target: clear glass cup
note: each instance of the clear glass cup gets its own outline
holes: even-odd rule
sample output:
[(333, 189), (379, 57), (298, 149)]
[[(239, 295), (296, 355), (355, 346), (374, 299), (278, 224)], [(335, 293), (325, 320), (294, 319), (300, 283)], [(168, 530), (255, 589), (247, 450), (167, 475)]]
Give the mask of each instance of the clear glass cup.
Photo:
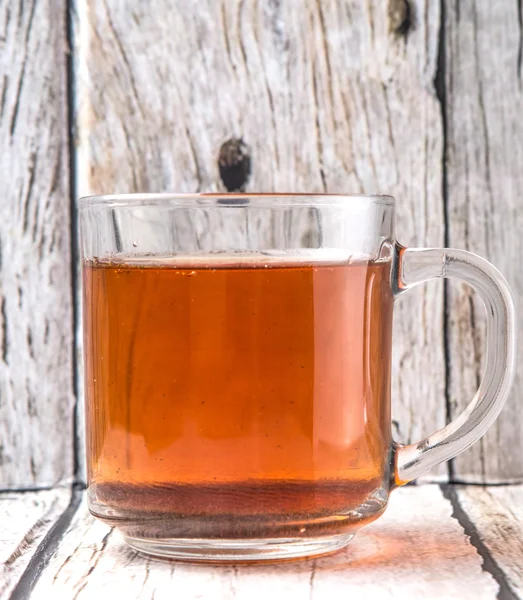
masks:
[[(490, 263), (463, 250), (403, 248), (395, 239), (393, 198), (386, 196), (358, 196), (279, 194), (144, 194), (89, 197), (80, 200), (80, 222), (83, 265), (84, 335), (89, 509), (95, 516), (119, 529), (130, 546), (149, 555), (196, 560), (252, 560), (288, 558), (328, 553), (346, 545), (360, 527), (381, 516), (391, 490), (464, 451), (493, 424), (507, 397), (515, 371), (516, 337), (514, 300), (504, 278)], [(401, 447), (391, 439), (390, 386), (393, 300), (415, 285), (436, 278), (456, 278), (474, 287), (486, 306), (488, 338), (484, 378), (467, 409), (457, 419), (419, 443)]]

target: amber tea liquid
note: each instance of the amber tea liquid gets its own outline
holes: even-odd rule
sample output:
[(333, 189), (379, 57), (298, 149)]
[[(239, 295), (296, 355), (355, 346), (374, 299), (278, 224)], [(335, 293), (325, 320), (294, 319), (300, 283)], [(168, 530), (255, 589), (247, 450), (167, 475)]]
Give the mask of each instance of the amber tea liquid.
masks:
[(171, 259), (138, 258), (129, 263), (85, 262), (84, 273), (87, 438), (89, 491), (92, 512), (111, 523), (117, 522), (127, 535), (180, 538), (239, 538), (319, 536), (347, 532), (378, 516), (384, 507), (389, 486), (390, 432), (390, 373), (392, 302), (389, 262), (321, 262), (304, 259), (277, 262), (260, 256), (247, 258)]

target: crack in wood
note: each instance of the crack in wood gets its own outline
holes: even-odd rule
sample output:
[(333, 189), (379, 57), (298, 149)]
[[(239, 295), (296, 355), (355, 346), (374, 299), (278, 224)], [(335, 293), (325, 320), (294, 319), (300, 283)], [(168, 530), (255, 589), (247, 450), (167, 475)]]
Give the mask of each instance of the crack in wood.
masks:
[(14, 564), (23, 554), (27, 550), (28, 550), (38, 537), (39, 535), (51, 521), (54, 510), (60, 498), (56, 498), (52, 503), (46, 513), (35, 522), (26, 533), (15, 549), (4, 562), (3, 567), (7, 570), (11, 570)]
[[(394, 158), (394, 163), (396, 174), (396, 186), (400, 178), (399, 174), (400, 170), (398, 164), (398, 154), (396, 150), (396, 146), (394, 140), (392, 125), (392, 118), (389, 103), (387, 89), (387, 85), (383, 82), (381, 82), (381, 90), (383, 95), (385, 111), (386, 112), (387, 132), (388, 136)], [(427, 219), (425, 219), (425, 226), (427, 223)], [(427, 239), (426, 237), (423, 239)], [(426, 139), (425, 142), (426, 145)]]
[[(450, 222), (449, 207), (449, 190), (447, 162), (448, 158), (448, 128), (446, 74), (446, 15), (445, 0), (440, 0), (440, 25), (438, 37), (438, 43), (437, 66), (433, 84), (438, 101), (440, 105), (442, 133), (442, 181), (441, 190), (443, 206), (444, 232), (444, 246), (448, 247), (450, 243), (450, 235), (449, 226)], [(451, 398), (451, 373), (450, 362), (451, 358), (450, 345), (450, 293), (448, 281), (446, 278), (443, 283), (443, 341), (444, 363), (444, 374), (445, 382), (444, 386), (446, 417), (446, 422), (450, 423), (453, 418), (453, 410)], [(455, 470), (454, 458), (448, 461), (448, 478), (450, 482), (454, 482)]]
[(80, 505), (83, 491), (80, 486), (73, 486), (69, 504), (51, 528), (38, 546), (12, 592), (9, 600), (27, 600), (30, 596), (40, 576), (58, 547)]
[(220, 14), (222, 25), (221, 29), (223, 36), (224, 44), (229, 63), (236, 77), (237, 77), (237, 68), (235, 63), (232, 59), (231, 47), (230, 42), (228, 30), (225, 3), (221, 1), (220, 8)]
[(369, 110), (367, 104), (367, 99), (362, 84), (361, 80), (359, 77), (355, 80), (361, 98), (362, 108), (362, 115), (364, 118), (368, 148), (368, 161), (370, 162), (374, 179), (375, 191), (379, 193), (379, 184), (378, 173), (374, 159), (373, 152), (371, 129), (369, 125)]
[(319, 115), (319, 103), (318, 90), (315, 70), (313, 65), (312, 79), (313, 85), (313, 92), (315, 112), (315, 125), (317, 148), (319, 166), (319, 170), (323, 191), (327, 192), (327, 186), (325, 172), (324, 168), (323, 145)]
[(59, 190), (61, 180), (62, 170), (62, 147), (60, 146), (53, 170), (49, 189), (49, 193), (45, 208), (46, 212), (49, 209), (50, 199), (53, 194)]
[(366, 0), (366, 4), (368, 20), (370, 32), (370, 38), (373, 45), (374, 45), (375, 37), (375, 31), (373, 11), (373, 4), (372, 0)]
[[(43, 202), (39, 201), (34, 203), (34, 209), (33, 222), (31, 234), (31, 239), (34, 245), (36, 243), (40, 233), (40, 241), (44, 240), (45, 232), (44, 228), (39, 226), (40, 214)], [(36, 164), (33, 171), (36, 172)]]
[[(11, 138), (13, 137), (16, 127), (22, 90), (24, 81), (28, 55), (27, 46), (32, 27), (33, 20), (36, 6), (36, 0), (32, 3), (24, 43), (24, 57), (22, 65), (22, 68), (17, 88), (16, 98), (11, 116), (11, 120), (9, 129)], [(18, 20), (18, 28), (20, 28), (23, 14), (23, 2), (21, 2)]]
[[(483, 80), (480, 70), (480, 66), (482, 62), (479, 52), (478, 37), (478, 25), (476, 5), (472, 3), (473, 40), (474, 46), (476, 78), (478, 83), (478, 105), (480, 113), (481, 127), (481, 131), (483, 139), (484, 153), (484, 162), (485, 176), (489, 202), (490, 210), (490, 218), (494, 213), (493, 190), (491, 176), (490, 143), (488, 131), (486, 113), (484, 101)], [(487, 232), (485, 238), (486, 250), (487, 254), (486, 258), (490, 260), (491, 256), (489, 236)]]
[(51, 235), (51, 240), (48, 249), (49, 254), (51, 254), (54, 250), (56, 246), (57, 240), (57, 233), (53, 230), (52, 234)]
[(32, 332), (30, 328), (27, 328), (26, 334), (27, 348), (28, 346), (29, 355), (32, 360), (35, 360), (35, 357), (33, 339)]
[[(36, 405), (34, 397), (31, 393), (30, 395), (29, 393), (27, 402), (28, 410), (28, 415), (31, 417), (36, 417), (36, 412), (35, 407)], [(33, 454), (30, 458), (30, 472), (35, 482), (37, 479), (37, 469)]]
[(25, 4), (23, 0), (21, 1), (20, 1), (17, 19), (17, 28), (20, 29), (22, 24)]
[(96, 558), (86, 573), (82, 584), (78, 589), (75, 594), (72, 600), (76, 600), (81, 592), (87, 585), (89, 581), (89, 577), (92, 573), (98, 564), (103, 554), (107, 544), (108, 539), (111, 534), (113, 530), (112, 527), (102, 539), (100, 543), (100, 548), (96, 552)]
[[(133, 147), (134, 145), (126, 123), (125, 121), (120, 121), (126, 142), (127, 147), (130, 152), (130, 164), (129, 164), (132, 183), (132, 187), (131, 192), (135, 193), (140, 192), (140, 187), (138, 184), (136, 173), (136, 162), (140, 167), (140, 159), (136, 160), (134, 149)], [(118, 252), (122, 250), (122, 248), (118, 248)]]
[[(336, 102), (334, 101), (333, 84), (334, 80), (332, 70), (331, 60), (328, 43), (328, 29), (325, 20), (324, 10), (322, 9), (322, 0), (316, 0), (317, 11), (318, 15), (322, 42), (321, 44), (327, 69), (329, 102), (332, 108), (336, 106)], [(334, 113), (331, 113), (331, 118), (333, 122), (333, 128), (335, 128), (334, 117)]]
[[(129, 78), (130, 87), (137, 107), (141, 116), (145, 118), (145, 112), (143, 108), (139, 97), (138, 90), (134, 77), (133, 71), (120, 37), (115, 28), (111, 16), (108, 5), (107, 0), (103, 0), (103, 4), (105, 9), (108, 27), (112, 34), (123, 61), (126, 67)], [(70, 45), (71, 49), (74, 46)]]
[(231, 584), (233, 595), (231, 597), (236, 598), (237, 587), (238, 579), (238, 566), (234, 564), (233, 569), (233, 578)]
[(276, 162), (276, 171), (279, 172), (280, 168), (280, 160), (278, 146), (278, 128), (276, 124), (275, 111), (275, 107), (274, 103), (273, 96), (266, 74), (266, 70), (265, 65), (262, 58), (263, 69), (264, 73), (264, 80), (268, 98), (271, 117), (272, 126), (274, 135), (274, 142), (275, 146), (274, 151)]
[(2, 86), (2, 90), (0, 100), (0, 121), (3, 117), (5, 107), (6, 97), (7, 92), (8, 82), (9, 81), (7, 75), (4, 75), (3, 78)]
[(197, 180), (197, 185), (196, 192), (200, 192), (203, 182), (203, 177), (202, 173), (197, 156), (196, 148), (194, 142), (193, 138), (190, 132), (188, 125), (186, 123), (185, 128), (185, 133), (188, 141), (192, 159), (194, 164), (196, 180)]
[(32, 152), (30, 157), (28, 171), (28, 176), (29, 174), (25, 196), (22, 202), (22, 210), (23, 218), (22, 220), (23, 224), (22, 229), (24, 234), (27, 233), (29, 225), (29, 205), (33, 188), (35, 181), (35, 173), (37, 168), (38, 162), (38, 157), (36, 152)]
[[(321, 134), (321, 128), (319, 114), (319, 100), (318, 87), (316, 73), (316, 64), (314, 60), (314, 56), (312, 56), (310, 62), (310, 71), (312, 84), (314, 115), (314, 120), (316, 144), (316, 149), (318, 157), (320, 179), (322, 183), (322, 188), (324, 192), (327, 190), (326, 178), (324, 169), (323, 142)], [(311, 31), (314, 31), (314, 23), (311, 10), (309, 17), (311, 27)]]
[(522, 0), (517, 0), (518, 23), (519, 25), (519, 43), (517, 57), (517, 76), (521, 86), (522, 72), (523, 50), (523, 19)]
[[(27, 414), (31, 418), (37, 417), (38, 413), (36, 399), (34, 395), (31, 390), (30, 384), (30, 380), (26, 377), (25, 386)], [(33, 477), (36, 481), (36, 472), (34, 460), (34, 456), (32, 454), (30, 458), (31, 473)]]
[(145, 565), (145, 576), (143, 581), (142, 584), (139, 596), (144, 592), (145, 592), (145, 587), (150, 575), (150, 561), (151, 560), (147, 559)]
[(8, 5), (6, 8), (6, 16), (4, 25), (4, 29), (3, 34), (5, 35), (0, 35), (0, 42), (3, 43), (6, 41), (7, 37), (7, 32), (8, 30), (11, 17), (11, 7)]
[(313, 559), (312, 563), (311, 572), (309, 580), (309, 600), (313, 600), (314, 586), (314, 581), (316, 574), (317, 561)]
[[(65, 76), (66, 86), (67, 156), (63, 159), (61, 147), (53, 174), (49, 197), (55, 192), (59, 184), (59, 176), (65, 163), (68, 168), (69, 182), (70, 238), (70, 268), (71, 280), (70, 293), (72, 312), (72, 331), (71, 368), (73, 403), (72, 445), (73, 449), (73, 479), (76, 484), (82, 478), (80, 453), (84, 450), (80, 448), (79, 429), (80, 409), (79, 405), (80, 371), (77, 357), (79, 322), (79, 275), (78, 268), (79, 260), (78, 215), (76, 201), (77, 183), (75, 133), (75, 97), (76, 91), (74, 61), (74, 25), (73, 21), (74, 9), (74, 0), (66, 0), (65, 5), (65, 26), (66, 42), (71, 51), (66, 54)], [(49, 332), (49, 320), (45, 321), (44, 343), (47, 343)], [(55, 239), (53, 230), (52, 247)]]
[(6, 306), (7, 300), (3, 295), (0, 301), (0, 312), (2, 320), (1, 329), (2, 360), (4, 364), (9, 365), (9, 359), (8, 355), (9, 351), (8, 344), (8, 337), (7, 314), (7, 310)]
[(481, 568), (485, 572), (491, 575), (499, 586), (498, 600), (517, 600), (518, 596), (513, 591), (503, 571), (492, 556), (486, 546), (483, 542), (474, 524), (461, 505), (458, 495), (454, 486), (446, 484), (442, 484), (440, 488), (444, 497), (451, 503), (452, 509), (452, 517), (458, 521), (465, 533), (469, 538), (470, 544), (475, 548), (482, 560)]
[(18, 83), (15, 103), (13, 109), (11, 116), (11, 120), (9, 129), (10, 131), (10, 136), (13, 137), (16, 126), (18, 116), (19, 106), (24, 77), (25, 77), (25, 69), (26, 65), (25, 61), (22, 67), (22, 71)]
[(45, 252), (46, 248), (47, 236), (45, 229), (41, 231), (40, 238), (37, 245), (38, 261), (41, 262), (44, 260)]
[(50, 326), (49, 320), (46, 316), (44, 319), (44, 334), (43, 339), (44, 345), (47, 345), (49, 340)]
[[(424, 158), (425, 166), (423, 180), (423, 204), (424, 214), (423, 218), (424, 226), (423, 239), (428, 241), (429, 237), (429, 199), (428, 176), (430, 170), (428, 162), (428, 137), (426, 136), (424, 140)], [(423, 313), (425, 316), (426, 295), (423, 295)], [(426, 330), (424, 327), (424, 333)]]
[(244, 70), (248, 75), (249, 72), (248, 63), (246, 50), (242, 34), (242, 26), (241, 26), (243, 11), (245, 0), (241, 0), (238, 6), (237, 15), (237, 22), (238, 38), (240, 49), (241, 54), (243, 62)]
[(77, 544), (72, 552), (67, 556), (65, 560), (60, 566), (54, 575), (52, 583), (54, 585), (58, 577), (62, 571), (65, 566), (69, 563), (75, 554), (78, 550), (81, 544), (82, 540), (80, 540), (78, 544)]

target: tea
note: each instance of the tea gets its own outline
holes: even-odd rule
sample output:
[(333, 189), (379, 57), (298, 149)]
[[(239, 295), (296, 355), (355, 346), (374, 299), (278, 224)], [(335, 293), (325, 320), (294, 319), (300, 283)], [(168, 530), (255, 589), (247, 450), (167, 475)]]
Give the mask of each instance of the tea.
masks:
[(91, 510), (98, 516), (117, 523), (129, 536), (207, 538), (294, 537), (343, 533), (379, 515), (385, 504), (389, 483), (389, 455), (391, 446), (389, 398), (392, 308), (389, 261), (321, 261), (304, 257), (285, 262), (260, 256), (155, 259), (140, 256), (128, 262), (84, 262), (85, 359), (88, 469)]

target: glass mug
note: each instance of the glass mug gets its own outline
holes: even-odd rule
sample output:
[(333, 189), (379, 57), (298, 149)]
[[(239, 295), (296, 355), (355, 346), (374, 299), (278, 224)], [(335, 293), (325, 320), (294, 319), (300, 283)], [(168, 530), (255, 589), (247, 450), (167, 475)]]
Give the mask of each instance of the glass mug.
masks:
[[(359, 528), (383, 514), (390, 491), (465, 450), (492, 425), (507, 397), (515, 369), (516, 342), (514, 303), (505, 279), (490, 263), (466, 251), (446, 249), (407, 249), (395, 242), (393, 198), (386, 196), (363, 196), (280, 194), (145, 194), (89, 197), (80, 200), (89, 507), (92, 514), (120, 530), (131, 547), (149, 555), (196, 560), (259, 560), (317, 555), (343, 548)], [(484, 379), (471, 403), (458, 418), (423, 441), (402, 447), (391, 438), (390, 387), (393, 302), (398, 296), (419, 283), (444, 277), (462, 280), (476, 289), (486, 306), (488, 339)]]

